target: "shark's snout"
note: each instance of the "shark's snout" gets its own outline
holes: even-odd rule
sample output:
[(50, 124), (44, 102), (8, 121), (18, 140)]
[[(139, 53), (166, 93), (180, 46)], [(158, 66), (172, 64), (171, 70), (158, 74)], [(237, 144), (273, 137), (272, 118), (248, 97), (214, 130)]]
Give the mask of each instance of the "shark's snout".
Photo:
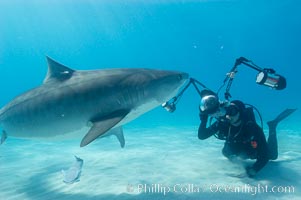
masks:
[(189, 78), (189, 74), (184, 72), (180, 72), (182, 73), (179, 73), (178, 77), (179, 81), (185, 81)]
[(189, 78), (189, 74), (184, 72), (177, 72), (177, 77), (176, 75), (177, 78), (176, 83), (177, 81), (176, 85), (180, 86), (184, 84)]
[(184, 72), (180, 72), (182, 73), (179, 73), (179, 80), (184, 80), (184, 81), (188, 79), (189, 78), (189, 74)]

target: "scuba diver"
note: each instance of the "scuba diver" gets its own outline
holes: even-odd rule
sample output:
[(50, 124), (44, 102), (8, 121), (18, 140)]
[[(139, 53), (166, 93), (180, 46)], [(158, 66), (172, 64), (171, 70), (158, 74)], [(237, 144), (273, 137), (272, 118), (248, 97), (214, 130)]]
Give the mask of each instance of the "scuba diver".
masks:
[[(226, 103), (220, 103), (217, 94), (207, 89), (201, 91), (200, 116), (201, 122), (198, 131), (198, 138), (201, 140), (207, 139), (214, 134), (218, 139), (225, 140), (224, 146), (222, 150), (223, 155), (231, 161), (238, 157), (244, 159), (256, 159), (256, 161), (253, 165), (245, 167), (246, 173), (249, 177), (253, 177), (266, 165), (269, 160), (276, 160), (278, 156), (278, 150), (276, 130), (278, 123), (293, 113), (297, 109), (287, 109), (280, 113), (274, 120), (267, 122), (269, 129), (269, 133), (268, 140), (266, 140), (263, 130), (256, 122), (254, 113), (252, 107), (247, 107), (243, 102), (236, 100)], [(211, 119), (216, 119), (216, 121), (207, 126), (209, 116)]]
[[(205, 140), (213, 135), (217, 138), (225, 141), (222, 153), (226, 157), (231, 161), (238, 157), (244, 159), (256, 159), (256, 162), (251, 166), (246, 167), (246, 173), (249, 177), (253, 177), (266, 165), (269, 160), (276, 160), (278, 157), (278, 148), (276, 130), (278, 123), (293, 113), (297, 109), (287, 109), (280, 113), (274, 120), (267, 122), (269, 129), (269, 135), (267, 141), (262, 128), (262, 118), (260, 127), (256, 122), (253, 109), (256, 110), (261, 118), (260, 113), (258, 111), (255, 107), (238, 100), (228, 101), (231, 96), (229, 91), (236, 74), (238, 72), (237, 68), (242, 64), (258, 72), (256, 79), (256, 83), (277, 90), (282, 90), (286, 88), (286, 78), (276, 72), (273, 68), (262, 68), (258, 66), (253, 62), (243, 57), (239, 57), (235, 62), (233, 67), (228, 73), (217, 93), (215, 93), (203, 84), (194, 78), (190, 78), (189, 83), (174, 97), (169, 101), (161, 105), (169, 112), (174, 112), (176, 109), (176, 105), (183, 94), (190, 85), (193, 85), (201, 98), (200, 109), (200, 118), (201, 122), (198, 131), (198, 138), (201, 140)], [(218, 96), (219, 91), (226, 85), (225, 98), (227, 102), (220, 102)], [(204, 88), (204, 90), (200, 91), (197, 84)], [(210, 118), (209, 123), (207, 123)]]

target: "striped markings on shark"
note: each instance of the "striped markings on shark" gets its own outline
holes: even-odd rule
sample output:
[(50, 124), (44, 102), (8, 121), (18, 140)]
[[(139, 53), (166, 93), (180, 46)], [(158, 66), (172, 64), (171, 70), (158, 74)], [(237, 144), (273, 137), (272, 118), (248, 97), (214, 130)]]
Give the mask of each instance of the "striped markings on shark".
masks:
[(136, 68), (121, 68), (94, 70), (75, 70), (65, 66), (47, 57), (48, 65), (48, 72), (43, 84), (16, 97), (0, 110), (0, 124), (3, 131), (1, 139), (2, 144), (8, 136), (23, 138), (53, 138), (57, 136), (66, 136), (73, 137), (72, 133), (85, 127), (89, 128), (88, 133), (82, 133), (81, 147), (86, 146), (97, 138), (101, 138), (108, 135), (116, 135), (122, 148), (125, 144), (122, 126), (167, 101), (177, 94), (178, 90), (182, 87), (188, 78), (188, 74), (182, 72), (163, 70)]

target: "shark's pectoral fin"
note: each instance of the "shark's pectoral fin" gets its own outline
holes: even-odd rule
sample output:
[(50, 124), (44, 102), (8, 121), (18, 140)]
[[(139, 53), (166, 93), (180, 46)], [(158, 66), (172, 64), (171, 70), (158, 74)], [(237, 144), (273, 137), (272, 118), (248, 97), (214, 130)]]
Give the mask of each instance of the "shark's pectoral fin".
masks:
[(103, 135), (104, 134), (122, 120), (129, 112), (129, 110), (119, 110), (105, 116), (97, 117), (96, 117), (90, 121), (94, 124), (93, 125), (92, 127), (89, 131), (84, 137), (81, 142), (80, 147), (86, 146), (86, 145), (90, 143), (97, 138)]

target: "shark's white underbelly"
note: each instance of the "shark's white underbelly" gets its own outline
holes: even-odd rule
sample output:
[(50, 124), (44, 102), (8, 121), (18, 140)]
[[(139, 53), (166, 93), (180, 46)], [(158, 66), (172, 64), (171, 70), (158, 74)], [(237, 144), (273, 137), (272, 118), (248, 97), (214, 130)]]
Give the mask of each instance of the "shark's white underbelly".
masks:
[(116, 127), (121, 126), (137, 118), (147, 112), (151, 110), (159, 105), (161, 105), (161, 103), (157, 101), (153, 100), (154, 101), (150, 101), (141, 105), (136, 108), (132, 109), (130, 113), (119, 123), (114, 127)]

